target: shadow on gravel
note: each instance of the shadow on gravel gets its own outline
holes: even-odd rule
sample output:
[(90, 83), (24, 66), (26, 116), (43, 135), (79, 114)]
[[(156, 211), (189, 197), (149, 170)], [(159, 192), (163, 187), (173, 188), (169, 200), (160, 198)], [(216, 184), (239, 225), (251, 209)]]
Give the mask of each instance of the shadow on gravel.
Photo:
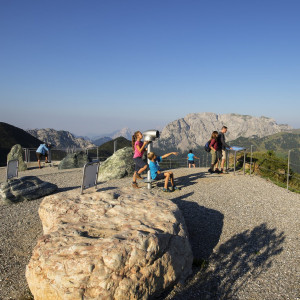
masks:
[(57, 193), (63, 192), (71, 190), (80, 188), (82, 186), (72, 186), (74, 187), (70, 187), (58, 188), (56, 192)]
[(189, 186), (196, 184), (197, 184), (197, 179), (206, 177), (206, 173), (205, 172), (201, 172), (192, 174), (186, 175), (180, 177), (176, 177), (176, 172), (174, 172), (175, 178), (175, 180), (176, 184), (181, 186), (182, 185), (186, 187)]
[(266, 272), (272, 265), (272, 261), (273, 257), (279, 254), (283, 251), (283, 243), (285, 239), (284, 232), (277, 233), (275, 228), (270, 228), (264, 223), (250, 230), (247, 230), (239, 234), (235, 235), (219, 247), (218, 251), (212, 254), (209, 261), (209, 265), (204, 268), (195, 270), (192, 278), (186, 283), (185, 287), (169, 294), (165, 299), (170, 299), (174, 300), (183, 299), (238, 299), (237, 293), (246, 285), (248, 280), (253, 280), (258, 277), (261, 273)]
[(181, 210), (184, 217), (187, 228), (189, 234), (189, 238), (195, 260), (207, 260), (213, 252), (214, 247), (218, 244), (220, 236), (222, 232), (224, 215), (217, 210), (209, 209), (194, 202), (183, 200), (192, 196), (195, 192), (191, 192), (173, 199), (171, 200), (176, 203), (180, 210)]

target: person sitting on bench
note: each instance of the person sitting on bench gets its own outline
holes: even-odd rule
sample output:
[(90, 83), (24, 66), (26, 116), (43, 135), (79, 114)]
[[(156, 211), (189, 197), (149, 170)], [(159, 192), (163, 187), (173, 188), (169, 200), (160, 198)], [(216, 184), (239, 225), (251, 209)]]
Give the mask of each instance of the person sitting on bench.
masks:
[(177, 152), (173, 152), (160, 156), (156, 156), (154, 152), (149, 152), (147, 156), (150, 161), (149, 166), (151, 177), (154, 180), (158, 180), (165, 179), (165, 181), (163, 191), (166, 192), (171, 192), (168, 188), (168, 181), (170, 180), (172, 187), (172, 191), (179, 189), (175, 186), (174, 181), (174, 177), (173, 172), (168, 171), (166, 172), (161, 172), (158, 163), (162, 161), (162, 159), (163, 159), (171, 155), (178, 155), (178, 153)]

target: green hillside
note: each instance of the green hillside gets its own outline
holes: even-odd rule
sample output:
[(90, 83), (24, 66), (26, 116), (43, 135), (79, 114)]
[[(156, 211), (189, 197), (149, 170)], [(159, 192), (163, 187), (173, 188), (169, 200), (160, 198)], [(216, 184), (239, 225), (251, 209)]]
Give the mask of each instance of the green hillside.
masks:
[(19, 128), (3, 122), (0, 122), (0, 166), (5, 166), (7, 162), (7, 155), (11, 149), (15, 144), (19, 144), (24, 148), (37, 148), (42, 142), (25, 131)]
[(300, 129), (296, 129), (289, 132), (283, 132), (261, 138), (245, 138), (241, 137), (233, 141), (230, 141), (229, 144), (231, 145), (244, 147), (250, 150), (252, 144), (253, 146), (253, 151), (266, 152), (272, 150), (279, 157), (283, 158), (287, 158), (289, 150), (291, 150), (290, 155), (290, 159), (291, 167), (295, 172), (300, 173)]

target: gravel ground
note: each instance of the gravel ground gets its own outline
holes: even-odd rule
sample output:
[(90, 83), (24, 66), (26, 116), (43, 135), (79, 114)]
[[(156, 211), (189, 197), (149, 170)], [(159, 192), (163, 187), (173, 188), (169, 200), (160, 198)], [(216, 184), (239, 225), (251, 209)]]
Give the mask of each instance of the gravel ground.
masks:
[[(162, 181), (150, 191), (151, 193), (158, 194), (175, 202), (182, 210), (188, 229), (194, 257), (193, 275), (189, 278), (184, 286), (177, 286), (159, 299), (171, 300), (202, 299), (300, 299), (300, 266), (299, 229), (300, 195), (289, 192), (264, 179), (255, 176), (241, 175), (210, 175), (202, 168), (188, 169), (173, 169), (177, 183), (183, 189), (172, 193), (162, 193)], [(41, 199), (0, 207), (0, 233), (1, 237), (0, 248), (0, 299), (28, 299), (29, 292), (25, 277), (25, 269), (37, 240), (42, 234), (42, 229), (38, 214), (38, 209)], [(34, 175), (45, 181), (57, 184), (59, 193), (64, 193), (71, 189), (79, 189), (82, 178), (82, 169), (75, 169), (59, 171), (56, 167), (46, 167), (40, 170), (34, 167), (18, 175)], [(102, 189), (117, 189), (130, 184), (132, 179), (127, 178), (101, 183), (98, 187)], [(0, 168), (0, 183), (5, 180), (5, 168)], [(142, 188), (146, 189), (146, 184), (139, 184)]]

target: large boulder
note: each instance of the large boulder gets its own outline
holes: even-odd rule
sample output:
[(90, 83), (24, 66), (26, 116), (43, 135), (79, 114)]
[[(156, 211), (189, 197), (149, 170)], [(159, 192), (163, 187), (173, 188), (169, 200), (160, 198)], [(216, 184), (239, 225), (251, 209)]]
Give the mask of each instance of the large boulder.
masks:
[(7, 161), (14, 160), (16, 160), (15, 159), (19, 161), (18, 171), (23, 171), (27, 170), (27, 166), (24, 161), (23, 158), (23, 150), (21, 145), (19, 144), (17, 144), (13, 146), (7, 156)]
[(25, 176), (25, 177), (13, 179), (7, 182), (1, 183), (0, 188), (0, 205), (10, 204), (27, 200), (32, 200), (37, 199), (50, 194), (57, 190), (57, 186), (54, 184), (40, 180), (38, 177), (32, 176)]
[(65, 169), (78, 168), (82, 168), (85, 164), (89, 162), (89, 159), (87, 154), (82, 151), (74, 153), (72, 153), (68, 154), (60, 163), (58, 166), (58, 169)]
[(124, 177), (127, 176), (133, 175), (134, 171), (134, 165), (132, 148), (130, 147), (126, 147), (117, 151), (110, 157), (104, 162), (100, 165), (98, 176), (98, 180), (99, 182), (103, 181), (107, 181), (113, 179), (119, 179)]
[(133, 194), (131, 188), (123, 188), (117, 195), (110, 192), (92, 192), (81, 195), (76, 191), (70, 191), (63, 195), (58, 194), (45, 197), (39, 208), (39, 213), (43, 225), (44, 235), (38, 241), (26, 270), (26, 278), (35, 300), (48, 299), (80, 300), (85, 299), (147, 299), (151, 297), (155, 297), (178, 282), (184, 281), (191, 272), (193, 256), (188, 239), (186, 225), (180, 210), (173, 202), (147, 192), (137, 191)]

